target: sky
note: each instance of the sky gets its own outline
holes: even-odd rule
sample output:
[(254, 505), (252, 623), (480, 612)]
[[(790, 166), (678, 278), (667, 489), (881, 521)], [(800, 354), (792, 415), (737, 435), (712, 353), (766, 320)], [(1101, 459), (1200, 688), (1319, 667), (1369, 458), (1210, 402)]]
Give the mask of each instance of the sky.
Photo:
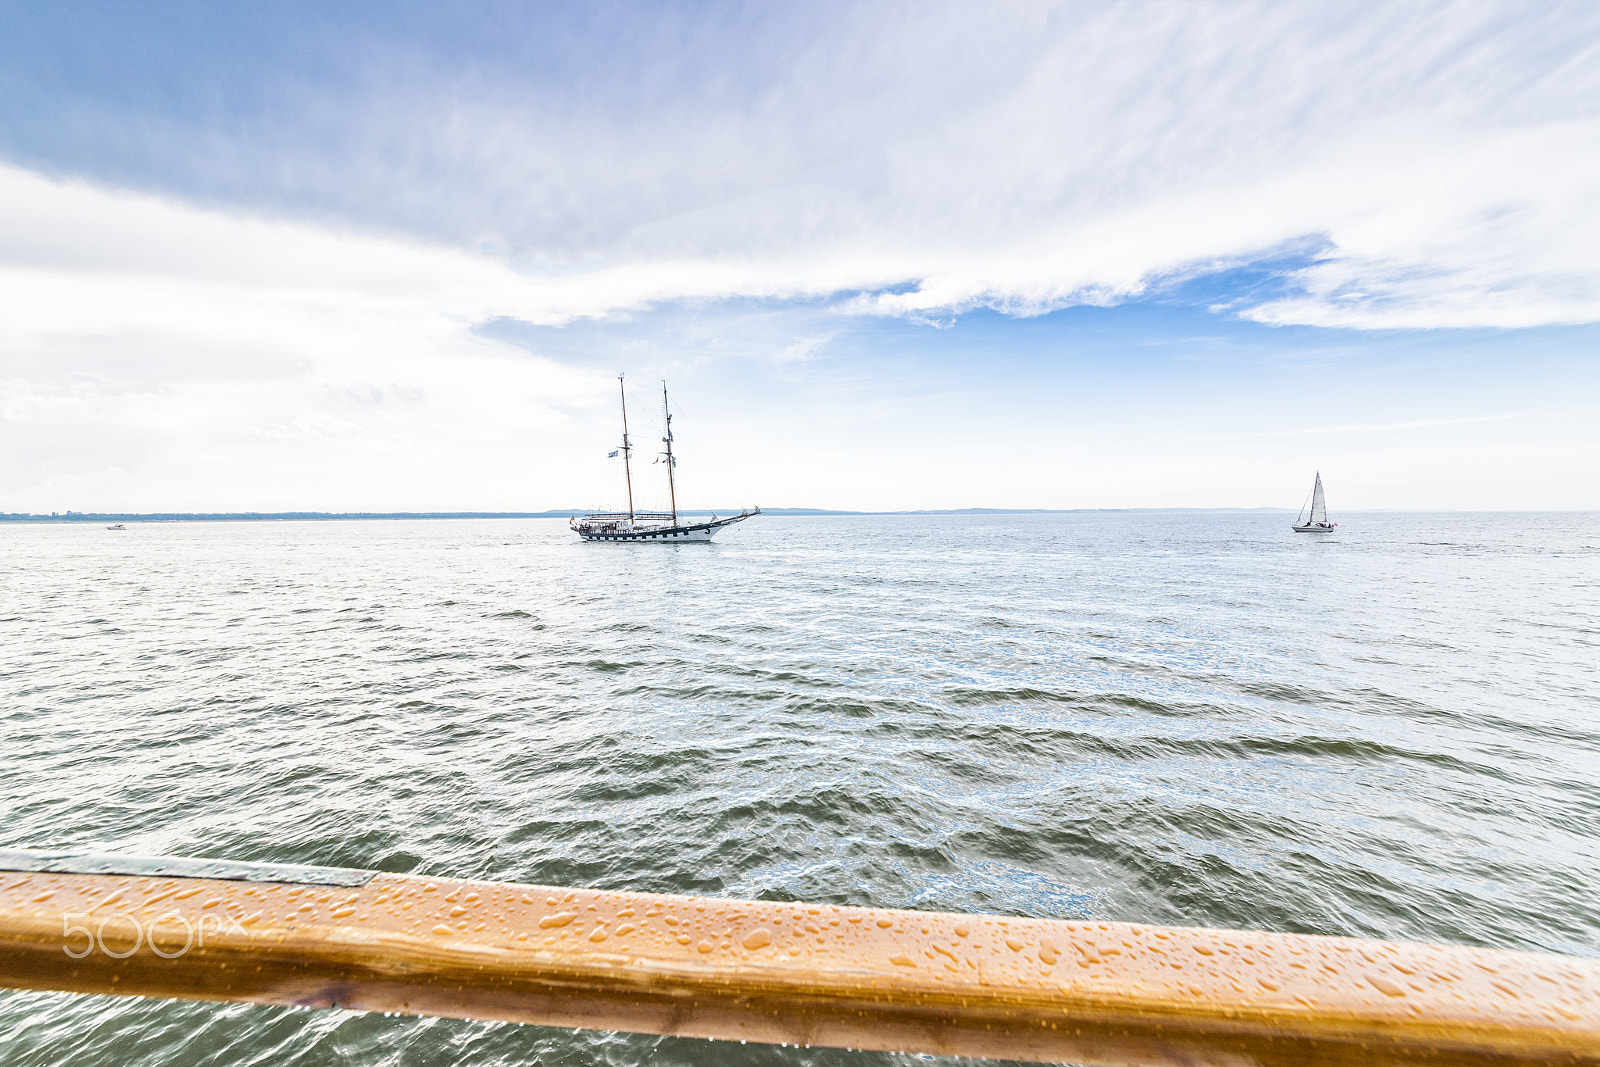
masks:
[(1298, 507), (1320, 469), (1331, 509), (1600, 509), (1600, 4), (1590, 3), (572, 3), (131, 4), (21, 1), (0, 6), (0, 511), (542, 510), (617, 506), (617, 380), (626, 373), (641, 480), (655, 487), (661, 379), (672, 389), (681, 505), (852, 508)]

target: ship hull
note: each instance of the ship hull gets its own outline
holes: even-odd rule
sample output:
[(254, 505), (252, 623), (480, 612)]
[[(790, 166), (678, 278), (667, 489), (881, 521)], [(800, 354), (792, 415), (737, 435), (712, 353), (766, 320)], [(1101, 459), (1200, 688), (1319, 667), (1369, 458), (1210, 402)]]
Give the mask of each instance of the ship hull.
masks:
[(710, 542), (715, 531), (698, 527), (682, 527), (659, 530), (642, 530), (607, 533), (590, 533), (578, 531), (580, 537), (585, 541), (608, 542), (684, 543), (693, 542)]
[(758, 508), (753, 511), (710, 521), (672, 526), (638, 526), (630, 528), (617, 521), (573, 523), (571, 528), (585, 541), (616, 543), (650, 543), (663, 544), (686, 543), (709, 543), (716, 532), (722, 528), (760, 513)]

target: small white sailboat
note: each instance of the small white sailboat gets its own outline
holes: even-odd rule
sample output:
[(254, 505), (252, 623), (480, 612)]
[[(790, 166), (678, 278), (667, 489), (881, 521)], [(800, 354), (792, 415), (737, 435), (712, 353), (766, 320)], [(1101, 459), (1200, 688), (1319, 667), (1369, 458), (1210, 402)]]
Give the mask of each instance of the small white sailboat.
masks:
[(663, 411), (665, 422), (664, 451), (656, 461), (665, 464), (671, 510), (665, 513), (635, 510), (631, 473), (631, 446), (627, 425), (625, 385), (622, 375), (618, 377), (622, 409), (623, 443), (609, 456), (622, 458), (627, 489), (628, 507), (627, 512), (600, 512), (569, 520), (569, 527), (586, 541), (675, 543), (692, 542), (709, 542), (717, 530), (760, 513), (759, 507), (742, 511), (736, 515), (697, 522), (680, 521), (676, 506), (672, 422), (665, 381), (663, 381)]
[(1317, 472), (1310, 500), (1310, 516), (1306, 516), (1304, 506), (1293, 527), (1294, 532), (1331, 532), (1338, 524), (1328, 522), (1323, 487), (1320, 477), (1320, 472)]

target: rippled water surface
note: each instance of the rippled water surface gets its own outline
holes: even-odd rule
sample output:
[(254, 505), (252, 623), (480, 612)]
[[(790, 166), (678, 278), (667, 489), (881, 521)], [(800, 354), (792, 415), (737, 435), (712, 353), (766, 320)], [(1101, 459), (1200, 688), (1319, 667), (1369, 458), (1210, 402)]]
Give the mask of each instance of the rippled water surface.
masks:
[[(1165, 513), (989, 517), (756, 518), (709, 545), (582, 545), (557, 520), (373, 522), (0, 526), (0, 844), (314, 863), (607, 888), (1379, 936), (1600, 955), (1600, 515), (1346, 515), (1336, 537), (1294, 535), (1282, 514)], [(0, 993), (0, 1062), (20, 1064), (878, 1064), (903, 1058), (436, 1020), (44, 994)]]

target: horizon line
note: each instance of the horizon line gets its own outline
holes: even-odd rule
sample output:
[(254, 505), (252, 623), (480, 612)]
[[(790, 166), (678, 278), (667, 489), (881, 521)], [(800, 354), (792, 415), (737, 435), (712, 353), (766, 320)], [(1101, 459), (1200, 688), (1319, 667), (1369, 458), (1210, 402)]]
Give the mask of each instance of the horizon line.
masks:
[[(0, 513), (0, 524), (129, 522), (357, 521), (477, 519), (552, 519), (587, 514), (587, 509), (549, 509), (533, 512), (468, 511), (381, 511), (174, 512), (118, 512)], [(765, 508), (759, 514), (781, 517), (1076, 514), (1135, 514), (1197, 512), (1266, 513), (1294, 514), (1296, 509), (1273, 506), (1183, 507), (1023, 508), (993, 508), (985, 507), (881, 510), (874, 511), (810, 508)], [(1351, 508), (1343, 514), (1520, 513), (1564, 512), (1581, 513), (1597, 509), (1502, 508), (1468, 509)], [(692, 516), (735, 514), (741, 509), (699, 509), (680, 510), (679, 515)]]

